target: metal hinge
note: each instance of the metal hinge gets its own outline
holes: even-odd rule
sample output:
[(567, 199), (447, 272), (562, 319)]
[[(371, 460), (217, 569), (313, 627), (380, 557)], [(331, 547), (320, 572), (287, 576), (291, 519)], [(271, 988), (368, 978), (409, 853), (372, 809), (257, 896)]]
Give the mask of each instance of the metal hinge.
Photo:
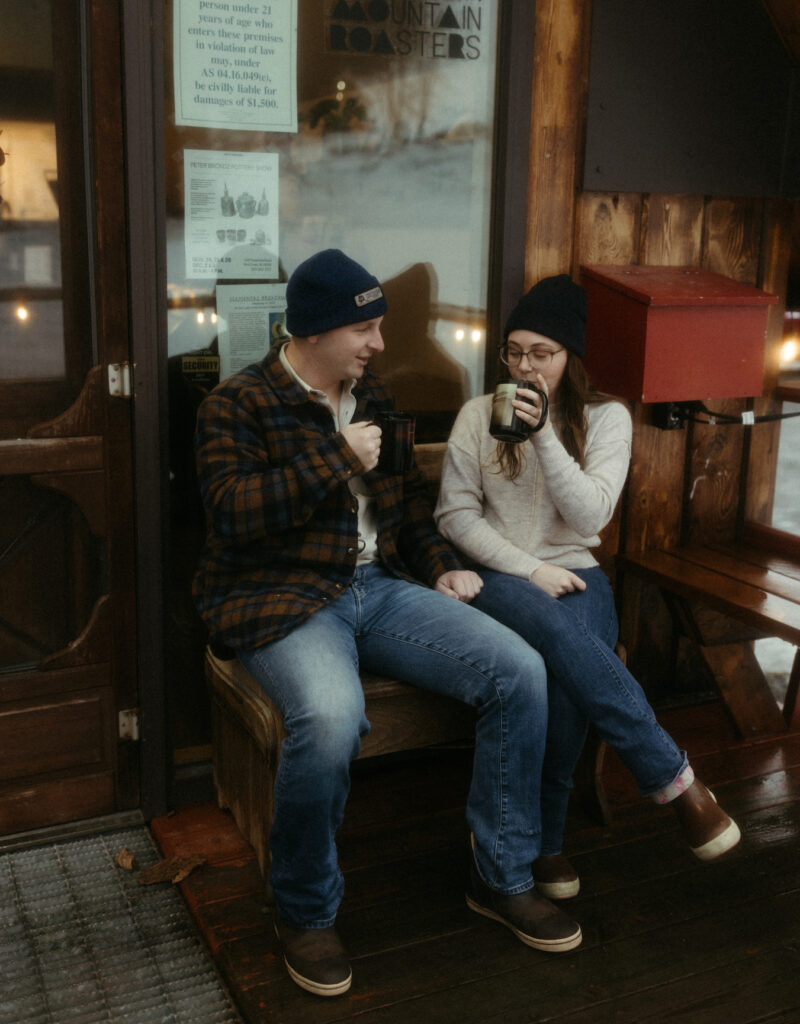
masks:
[(118, 716), (118, 734), (120, 740), (139, 741), (139, 708), (120, 710)]
[(113, 397), (118, 397), (131, 398), (131, 364), (127, 361), (108, 364), (108, 378), (109, 394)]

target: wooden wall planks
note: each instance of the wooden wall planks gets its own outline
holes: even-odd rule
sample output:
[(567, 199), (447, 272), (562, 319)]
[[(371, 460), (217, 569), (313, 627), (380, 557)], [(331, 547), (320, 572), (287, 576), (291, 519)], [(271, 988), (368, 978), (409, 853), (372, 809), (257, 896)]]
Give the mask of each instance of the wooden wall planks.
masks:
[(533, 93), (531, 122), (525, 277), (527, 287), (544, 276), (568, 270), (570, 263), (579, 184), (578, 177), (583, 145), (588, 77), (589, 33), (592, 0), (541, 0), (536, 5), (536, 16)]
[[(548, 0), (537, 4), (526, 251), (526, 287), (547, 275), (569, 271), (577, 279), (581, 263), (640, 264), (702, 267), (785, 296), (792, 233), (800, 222), (800, 204), (782, 200), (765, 200), (750, 197), (584, 192), (580, 183), (587, 98), (591, 0), (573, 0), (565, 5)], [(751, 429), (693, 424), (680, 431), (662, 431), (652, 426), (650, 406), (633, 406), (634, 438), (630, 476), (622, 501), (621, 531), (607, 538), (603, 552), (613, 555), (613, 548), (634, 551), (689, 542), (730, 541), (740, 532), (745, 517), (770, 522), (779, 427), (766, 424)], [(649, 660), (663, 675), (675, 642), (666, 610), (644, 587), (629, 587), (629, 601), (638, 607), (623, 609), (623, 630), (645, 631)], [(774, 398), (783, 313), (782, 301), (770, 311), (763, 397), (755, 400), (735, 399), (712, 403), (715, 411), (739, 413), (752, 405), (758, 415), (781, 408)]]
[[(789, 201), (717, 196), (582, 192), (578, 178), (585, 115), (591, 0), (579, 0), (563, 5), (550, 0), (537, 6), (526, 263), (526, 286), (549, 274), (569, 271), (577, 278), (580, 263), (685, 265), (703, 267), (783, 295), (785, 291), (793, 216), (798, 216)], [(638, 406), (633, 409), (636, 434), (621, 544), (630, 550), (696, 540), (733, 538), (744, 514), (764, 521), (771, 509), (777, 429), (764, 425), (750, 435), (738, 428), (696, 426), (685, 431), (665, 432), (650, 427), (650, 408)], [(766, 362), (766, 388), (773, 389), (776, 380), (782, 306), (771, 311)], [(746, 409), (746, 399), (714, 403), (715, 410), (738, 413)], [(755, 403), (757, 411), (770, 411), (776, 407), (768, 394)]]
[(644, 198), (645, 215), (643, 219), (641, 252), (643, 264), (672, 266), (699, 265), (702, 242), (705, 203), (702, 196), (688, 196), (653, 194)]

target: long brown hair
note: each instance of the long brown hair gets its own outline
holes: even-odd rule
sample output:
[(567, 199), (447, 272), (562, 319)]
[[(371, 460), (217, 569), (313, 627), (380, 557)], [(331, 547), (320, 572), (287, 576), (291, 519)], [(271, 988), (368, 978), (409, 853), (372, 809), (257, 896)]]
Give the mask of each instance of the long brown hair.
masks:
[[(567, 359), (564, 372), (557, 390), (558, 405), (553, 401), (555, 396), (550, 396), (551, 403), (550, 408), (553, 414), (553, 426), (568, 453), (582, 466), (584, 462), (587, 428), (585, 409), (587, 404), (598, 404), (614, 400), (612, 396), (597, 391), (592, 387), (582, 359), (571, 351), (567, 349)], [(513, 481), (521, 474), (524, 464), (524, 445), (498, 441), (495, 455), (500, 471)]]

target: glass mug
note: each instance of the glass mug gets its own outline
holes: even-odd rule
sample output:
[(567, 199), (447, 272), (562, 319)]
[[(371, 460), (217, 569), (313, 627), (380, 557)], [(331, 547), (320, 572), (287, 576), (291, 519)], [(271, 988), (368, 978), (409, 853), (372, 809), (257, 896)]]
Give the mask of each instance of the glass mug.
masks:
[[(548, 399), (544, 392), (534, 384), (524, 380), (509, 379), (498, 382), (493, 396), (491, 417), (489, 429), (490, 434), (498, 440), (514, 443), (522, 443), (546, 424), (548, 409)], [(536, 427), (532, 428), (518, 416), (511, 403), (517, 396), (517, 392), (519, 388), (534, 391), (541, 397), (541, 417)], [(521, 397), (520, 401), (528, 401)]]
[(414, 452), (415, 419), (411, 414), (395, 411), (386, 411), (376, 415), (375, 422), (381, 429), (381, 446), (378, 464), (378, 469), (386, 473), (393, 474), (404, 473), (412, 468)]

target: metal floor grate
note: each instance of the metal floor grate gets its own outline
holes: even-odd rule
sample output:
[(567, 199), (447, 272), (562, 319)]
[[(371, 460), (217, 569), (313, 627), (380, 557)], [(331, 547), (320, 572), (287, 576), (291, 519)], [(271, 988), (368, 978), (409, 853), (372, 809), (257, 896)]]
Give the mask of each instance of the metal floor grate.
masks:
[[(237, 1024), (241, 1020), (219, 978), (178, 891), (171, 884), (140, 885), (137, 872), (160, 859), (147, 829), (141, 826), (40, 846), (0, 855), (0, 1024), (184, 1024)], [(123, 846), (135, 855), (137, 871), (129, 872), (117, 866), (115, 858)]]

